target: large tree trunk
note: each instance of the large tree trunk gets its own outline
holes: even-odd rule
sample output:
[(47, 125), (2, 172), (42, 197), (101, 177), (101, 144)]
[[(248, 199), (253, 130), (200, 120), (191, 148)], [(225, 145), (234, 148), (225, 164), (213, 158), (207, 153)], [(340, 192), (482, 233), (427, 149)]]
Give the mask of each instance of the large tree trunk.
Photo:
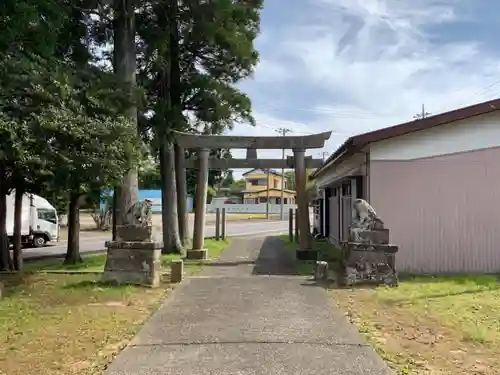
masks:
[(80, 199), (81, 195), (77, 193), (71, 193), (70, 198), (68, 220), (68, 234), (67, 251), (66, 256), (64, 262), (66, 264), (75, 264), (83, 262), (80, 253), (79, 239), (80, 229), (80, 220), (79, 215)]
[(162, 186), (162, 217), (163, 239), (164, 246), (163, 253), (182, 253), (182, 246), (179, 234), (177, 207), (175, 171), (174, 150), (173, 145), (163, 136), (160, 147), (160, 170)]
[(24, 191), (20, 188), (16, 188), (15, 192), (14, 209), (14, 216), (13, 239), (13, 259), (14, 269), (18, 271), (22, 270), (23, 268), (22, 240), (21, 236), (22, 226), (22, 207)]
[(188, 223), (187, 200), (187, 194), (186, 173), (184, 160), (185, 156), (184, 153), (184, 149), (175, 144), (175, 170), (176, 182), (177, 200), (178, 220), (179, 234), (181, 242), (184, 246), (186, 244), (188, 237)]
[[(134, 6), (135, 0), (114, 0), (114, 18), (113, 22), (114, 38), (114, 70), (117, 78), (122, 85), (127, 88), (130, 100), (130, 105), (125, 114), (133, 124), (137, 127), (137, 108), (135, 104), (134, 91), (136, 83), (136, 66), (135, 21)], [(125, 216), (130, 206), (138, 201), (138, 173), (137, 168), (132, 168), (124, 177), (121, 187), (118, 189), (117, 202), (115, 209), (116, 222), (119, 225), (124, 224)]]
[[(170, 1), (166, 9), (169, 31), (169, 48), (168, 53), (169, 57), (168, 78), (168, 83), (169, 87), (167, 93), (171, 116), (170, 121), (172, 121), (173, 128), (177, 130), (184, 130), (185, 122), (182, 112), (182, 99), (181, 74), (179, 60), (180, 55), (179, 46), (180, 41), (178, 19), (178, 5), (177, 1)], [(186, 174), (184, 166), (184, 149), (175, 144), (174, 148), (175, 160), (175, 175), (177, 202), (177, 216), (180, 240), (183, 245), (185, 244), (188, 236), (187, 197)]]

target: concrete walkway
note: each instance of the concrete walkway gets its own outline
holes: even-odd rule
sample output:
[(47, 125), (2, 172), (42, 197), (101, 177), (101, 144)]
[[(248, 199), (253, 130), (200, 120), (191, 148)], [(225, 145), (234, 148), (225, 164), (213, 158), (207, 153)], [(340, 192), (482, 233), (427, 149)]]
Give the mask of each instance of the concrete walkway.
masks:
[(342, 374), (387, 375), (392, 374), (383, 362), (364, 341), (357, 331), (349, 324), (341, 311), (337, 309), (324, 290), (303, 277), (294, 276), (294, 260), (277, 237), (258, 238), (233, 240), (232, 246), (222, 253), (220, 261), (206, 268), (202, 276), (190, 279), (178, 286), (170, 297), (131, 343), (108, 368), (107, 375), (198, 375), (273, 374), (293, 375), (306, 374), (322, 375)]

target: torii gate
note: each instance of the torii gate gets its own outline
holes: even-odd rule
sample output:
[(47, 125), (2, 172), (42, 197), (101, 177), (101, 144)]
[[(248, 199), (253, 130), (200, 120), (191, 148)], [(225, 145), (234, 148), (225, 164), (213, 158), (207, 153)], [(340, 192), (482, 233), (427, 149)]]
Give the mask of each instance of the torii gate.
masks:
[[(323, 148), (325, 143), (331, 137), (331, 132), (326, 132), (303, 136), (258, 136), (199, 135), (180, 132), (175, 132), (175, 137), (181, 156), (185, 149), (197, 149), (197, 160), (187, 159), (183, 167), (197, 169), (195, 218), (192, 249), (187, 251), (187, 259), (207, 259), (207, 252), (204, 248), (204, 233), (209, 169), (250, 168), (295, 168), (298, 211), (299, 243), (300, 247), (296, 254), (299, 259), (314, 259), (310, 235), (308, 202), (306, 194), (306, 168), (319, 168), (322, 164), (323, 160), (305, 156), (306, 149)], [(210, 149), (231, 149), (247, 149), (247, 159), (209, 159)], [(292, 149), (294, 156), (286, 159), (257, 159), (257, 149)]]

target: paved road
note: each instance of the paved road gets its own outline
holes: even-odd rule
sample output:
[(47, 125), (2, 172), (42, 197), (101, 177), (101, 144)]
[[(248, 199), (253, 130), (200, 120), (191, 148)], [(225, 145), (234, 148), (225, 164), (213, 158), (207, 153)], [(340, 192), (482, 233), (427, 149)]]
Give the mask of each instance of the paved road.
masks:
[(206, 267), (203, 276), (189, 279), (177, 287), (169, 298), (144, 327), (138, 335), (107, 369), (105, 375), (331, 375), (391, 375), (391, 371), (347, 320), (344, 314), (330, 299), (324, 289), (303, 277), (294, 276), (295, 265), (291, 255), (278, 238), (268, 237), (252, 239), (237, 239), (222, 253), (219, 261)]
[[(288, 221), (256, 221), (240, 222), (227, 222), (227, 236), (250, 236), (256, 234), (265, 233), (276, 234), (288, 232)], [(62, 241), (53, 245), (40, 248), (29, 248), (24, 251), (24, 258), (27, 260), (31, 258), (37, 258), (45, 256), (63, 256), (66, 252), (66, 241)], [(80, 247), (82, 253), (89, 252), (95, 252), (104, 249), (104, 242), (110, 239), (109, 235), (80, 235)], [(210, 224), (206, 226), (205, 233), (206, 238), (215, 236), (215, 226)], [(155, 236), (161, 236), (161, 233), (156, 233)]]

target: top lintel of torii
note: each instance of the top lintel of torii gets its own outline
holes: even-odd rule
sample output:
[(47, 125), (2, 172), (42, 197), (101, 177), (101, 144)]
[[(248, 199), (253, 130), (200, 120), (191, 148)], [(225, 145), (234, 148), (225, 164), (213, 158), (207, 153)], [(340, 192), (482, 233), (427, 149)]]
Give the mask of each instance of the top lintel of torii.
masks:
[(323, 148), (325, 143), (330, 138), (332, 131), (315, 134), (302, 136), (243, 136), (221, 135), (200, 135), (174, 131), (177, 144), (186, 149), (198, 148), (215, 149), (223, 148), (242, 149), (304, 149)]

